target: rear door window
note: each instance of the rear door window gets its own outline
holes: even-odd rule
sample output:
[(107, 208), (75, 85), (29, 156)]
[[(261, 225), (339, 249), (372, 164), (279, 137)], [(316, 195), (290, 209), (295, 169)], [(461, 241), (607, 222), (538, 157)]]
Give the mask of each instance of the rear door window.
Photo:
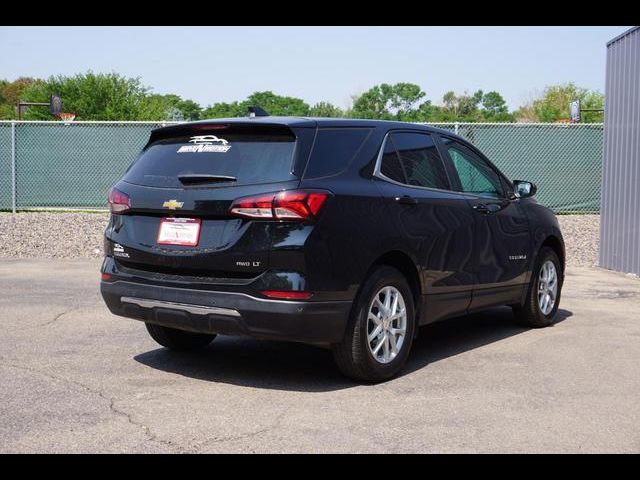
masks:
[(320, 128), (317, 133), (313, 149), (305, 175), (305, 178), (315, 178), (328, 176), (337, 174), (346, 169), (361, 147), (369, 135), (371, 129), (367, 128)]
[(449, 185), (448, 178), (441, 158), (438, 152), (433, 139), (429, 134), (405, 132), (391, 133), (387, 138), (380, 171), (383, 175), (390, 179), (403, 184), (425, 188), (448, 189)]
[(178, 188), (187, 185), (207, 186), (220, 185), (246, 185), (287, 181), (295, 178), (292, 173), (296, 139), (293, 133), (275, 132), (264, 133), (256, 132), (247, 132), (221, 131), (214, 134), (198, 134), (162, 139), (155, 142), (147, 147), (126, 173), (124, 180), (130, 183), (154, 187)]

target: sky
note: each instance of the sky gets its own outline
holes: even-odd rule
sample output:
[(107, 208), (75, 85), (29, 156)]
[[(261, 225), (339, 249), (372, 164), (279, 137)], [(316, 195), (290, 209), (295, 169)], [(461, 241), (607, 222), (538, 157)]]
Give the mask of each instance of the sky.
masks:
[(222, 101), (242, 100), (255, 91), (270, 90), (278, 94), (299, 97), (311, 104), (325, 100), (343, 108), (350, 106), (352, 96), (381, 83), (411, 82), (420, 85), (432, 102), (439, 104), (445, 92), (452, 90), (457, 93), (496, 90), (502, 94), (511, 108), (515, 109), (542, 91), (545, 85), (572, 82), (587, 88), (604, 91), (606, 42), (629, 28), (625, 26), (604, 27), (0, 27), (0, 77), (12, 80), (20, 76), (47, 78), (54, 74), (70, 75), (91, 70), (95, 72), (115, 72), (131, 77), (138, 77), (156, 93), (172, 93), (195, 100), (203, 106)]

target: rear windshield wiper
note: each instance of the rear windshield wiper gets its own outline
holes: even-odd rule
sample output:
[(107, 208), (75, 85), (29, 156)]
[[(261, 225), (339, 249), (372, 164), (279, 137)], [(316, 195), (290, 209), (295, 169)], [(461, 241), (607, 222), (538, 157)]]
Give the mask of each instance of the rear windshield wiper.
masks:
[(229, 182), (233, 182), (237, 181), (237, 177), (222, 175), (196, 174), (186, 174), (178, 176), (179, 181), (184, 184), (212, 183)]

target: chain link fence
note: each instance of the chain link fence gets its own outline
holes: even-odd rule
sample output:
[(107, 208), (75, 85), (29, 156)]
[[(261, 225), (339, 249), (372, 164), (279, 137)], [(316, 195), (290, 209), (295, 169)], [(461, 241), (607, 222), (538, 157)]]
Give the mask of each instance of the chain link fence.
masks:
[(0, 123), (0, 209), (5, 209), (11, 206), (12, 202), (12, 133), (13, 126), (9, 123)]
[[(105, 208), (107, 190), (119, 179), (147, 141), (150, 131), (168, 123), (124, 122), (21, 122), (1, 121), (0, 126), (0, 210), (47, 208)], [(603, 131), (603, 124), (509, 124), (449, 123), (433, 125), (460, 135), (478, 147), (510, 178), (534, 181), (538, 186), (538, 201), (559, 213), (599, 213)]]
[(599, 213), (603, 144), (603, 124), (496, 124), (460, 123), (458, 124), (434, 124), (434, 126), (456, 133), (469, 141), (482, 151), (508, 178), (533, 181), (538, 187), (537, 201), (558, 213)]

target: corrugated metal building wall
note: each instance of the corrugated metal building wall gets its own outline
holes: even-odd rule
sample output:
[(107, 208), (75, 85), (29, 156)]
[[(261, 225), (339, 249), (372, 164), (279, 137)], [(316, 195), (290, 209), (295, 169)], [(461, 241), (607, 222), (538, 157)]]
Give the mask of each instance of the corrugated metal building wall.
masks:
[(610, 269), (640, 275), (640, 27), (635, 27), (609, 42), (607, 46), (607, 56), (603, 174), (601, 199), (600, 266)]

